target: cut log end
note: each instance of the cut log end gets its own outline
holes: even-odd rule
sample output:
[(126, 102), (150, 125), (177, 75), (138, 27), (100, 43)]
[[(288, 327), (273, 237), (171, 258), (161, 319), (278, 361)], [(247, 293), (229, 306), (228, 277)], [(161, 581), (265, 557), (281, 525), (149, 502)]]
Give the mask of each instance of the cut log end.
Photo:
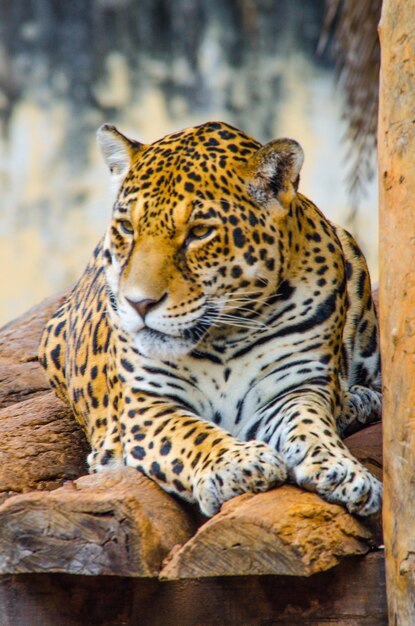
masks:
[(182, 544), (190, 538), (195, 530), (190, 518), (177, 503), (154, 484), (132, 468), (124, 468), (120, 470), (108, 470), (96, 475), (86, 476), (50, 493), (32, 493), (10, 498), (0, 509), (0, 526), (2, 530), (0, 537), (0, 573), (59, 572), (88, 575), (157, 576), (163, 559), (176, 544)]
[(208, 576), (272, 574), (306, 576), (331, 568), (343, 557), (368, 553), (371, 533), (362, 523), (348, 514), (342, 507), (324, 502), (316, 494), (306, 493), (295, 487), (284, 486), (265, 493), (238, 496), (224, 505), (221, 512), (201, 527), (195, 536), (180, 549), (176, 549), (166, 560), (160, 577), (167, 580)]

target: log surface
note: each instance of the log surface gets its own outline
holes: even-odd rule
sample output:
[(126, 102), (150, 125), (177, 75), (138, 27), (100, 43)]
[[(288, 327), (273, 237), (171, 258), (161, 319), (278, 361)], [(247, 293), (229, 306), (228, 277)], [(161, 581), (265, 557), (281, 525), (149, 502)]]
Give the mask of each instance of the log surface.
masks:
[(415, 196), (415, 125), (414, 121), (415, 83), (415, 58), (414, 3), (402, 0), (384, 0), (380, 25), (381, 57), (379, 126), (378, 140), (379, 152), (380, 244), (380, 305), (383, 384), (385, 475), (384, 512), (385, 548), (390, 625), (401, 626), (415, 624), (415, 415), (415, 276), (414, 268), (415, 242), (414, 200)]
[(241, 495), (224, 504), (220, 513), (203, 525), (192, 539), (169, 556), (161, 573), (161, 579), (191, 578), (205, 576), (277, 574), (284, 575), (307, 576), (330, 568), (337, 564), (342, 557), (368, 553), (371, 536), (370, 530), (350, 515), (340, 506), (326, 503), (315, 494), (306, 493), (295, 487), (284, 486), (264, 493)]
[(0, 502), (9, 496), (35, 490), (51, 490), (60, 486), (67, 480), (74, 479), (87, 471), (85, 460), (89, 450), (85, 437), (73, 418), (70, 409), (57, 399), (52, 391), (43, 394), (7, 407), (0, 410)]
[(65, 297), (65, 293), (48, 298), (0, 330), (0, 503), (10, 496), (35, 490), (50, 490), (62, 486), (66, 480), (72, 480), (86, 473), (86, 457), (89, 451), (89, 446), (81, 429), (74, 419), (71, 410), (57, 398), (50, 388), (42, 368), (38, 362), (37, 352), (42, 330), (46, 322)]
[(182, 507), (155, 484), (132, 468), (123, 468), (119, 470), (107, 470), (96, 475), (86, 476), (48, 493), (32, 493), (10, 498), (0, 509), (0, 573), (51, 572), (91, 575), (158, 576), (163, 558), (177, 545), (186, 542), (194, 533), (194, 526)]
[(373, 552), (362, 558), (345, 559), (334, 569), (308, 578), (276, 576), (227, 577), (160, 582), (154, 579), (72, 576), (65, 574), (22, 574), (14, 576), (0, 576), (0, 612), (2, 626), (164, 626), (387, 626), (383, 553)]

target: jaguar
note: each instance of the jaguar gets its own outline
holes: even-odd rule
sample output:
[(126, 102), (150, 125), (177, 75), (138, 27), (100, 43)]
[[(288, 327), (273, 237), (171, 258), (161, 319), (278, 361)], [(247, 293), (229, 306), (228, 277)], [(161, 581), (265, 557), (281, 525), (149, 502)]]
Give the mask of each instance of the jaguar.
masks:
[(310, 200), (298, 191), (304, 155), (300, 144), (290, 138), (277, 139), (263, 145), (238, 129), (221, 122), (210, 122), (169, 135), (148, 145), (126, 137), (113, 126), (104, 124), (97, 133), (99, 148), (110, 171), (115, 200), (109, 226), (78, 283), (44, 328), (39, 356), (56, 394), (71, 406), (91, 445), (88, 463), (92, 472), (121, 465), (133, 466), (167, 491), (199, 506), (205, 516), (215, 515), (223, 502), (243, 492), (260, 492), (290, 481), (360, 515), (370, 515), (381, 507), (381, 483), (352, 455), (342, 440), (345, 434), (380, 418), (381, 404), (378, 328), (367, 264), (355, 240), (346, 230), (331, 223)]

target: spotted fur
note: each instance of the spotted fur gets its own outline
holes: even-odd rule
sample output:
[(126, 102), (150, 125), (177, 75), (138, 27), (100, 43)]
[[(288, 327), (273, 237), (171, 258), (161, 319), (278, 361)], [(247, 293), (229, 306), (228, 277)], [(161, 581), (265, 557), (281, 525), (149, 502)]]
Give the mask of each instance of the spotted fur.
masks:
[(378, 329), (367, 266), (358, 246), (346, 231), (330, 223), (313, 203), (297, 191), (304, 153), (294, 140), (280, 139), (263, 146), (242, 132), (224, 123), (206, 123), (168, 136), (148, 146), (126, 138), (113, 127), (104, 125), (97, 134), (100, 147), (118, 188), (112, 218), (103, 241), (99, 243), (82, 278), (46, 326), (39, 356), (59, 397), (69, 403), (88, 436), (92, 450), (88, 460), (92, 471), (118, 464), (132, 465), (170, 492), (199, 505), (204, 513), (212, 516), (224, 501), (239, 493), (263, 491), (288, 479), (360, 514), (368, 515), (380, 508), (381, 485), (350, 453), (339, 436), (380, 416)]

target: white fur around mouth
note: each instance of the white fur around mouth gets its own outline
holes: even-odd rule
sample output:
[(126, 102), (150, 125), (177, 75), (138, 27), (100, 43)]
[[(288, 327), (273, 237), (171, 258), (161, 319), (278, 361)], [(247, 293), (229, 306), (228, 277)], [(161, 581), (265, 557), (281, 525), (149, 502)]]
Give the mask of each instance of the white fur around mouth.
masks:
[(134, 337), (134, 343), (140, 354), (148, 358), (152, 358), (165, 359), (171, 357), (178, 357), (189, 353), (195, 347), (196, 343), (194, 340), (171, 336), (149, 328), (144, 328), (137, 333)]

